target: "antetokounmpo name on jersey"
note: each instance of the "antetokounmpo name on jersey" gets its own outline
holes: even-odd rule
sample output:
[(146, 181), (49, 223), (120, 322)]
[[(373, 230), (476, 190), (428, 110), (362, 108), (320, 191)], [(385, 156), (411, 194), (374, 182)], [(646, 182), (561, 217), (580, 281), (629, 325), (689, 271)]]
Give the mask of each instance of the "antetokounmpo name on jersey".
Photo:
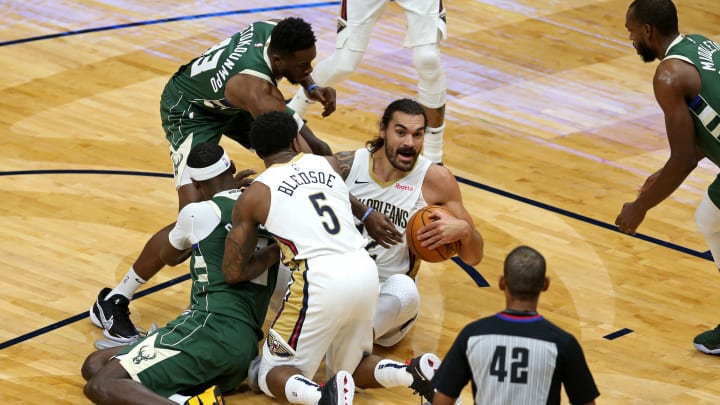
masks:
[(409, 212), (390, 203), (384, 201), (372, 199), (358, 199), (364, 204), (387, 216), (395, 225), (406, 229), (409, 216)]
[[(225, 82), (231, 74), (231, 70), (235, 67), (235, 62), (239, 60), (247, 51), (248, 47), (251, 43), (254, 34), (253, 25), (250, 25), (247, 29), (242, 32), (239, 41), (233, 50), (227, 56), (223, 63), (218, 67), (214, 76), (210, 80), (210, 84), (214, 92), (217, 92), (224, 87)], [(219, 57), (222, 53), (218, 51), (217, 56)]]
[(333, 188), (332, 182), (336, 179), (336, 175), (320, 171), (310, 170), (303, 171), (290, 175), (278, 185), (277, 191), (282, 192), (290, 196), (292, 196), (295, 190), (302, 185), (315, 184), (323, 184), (330, 188)]

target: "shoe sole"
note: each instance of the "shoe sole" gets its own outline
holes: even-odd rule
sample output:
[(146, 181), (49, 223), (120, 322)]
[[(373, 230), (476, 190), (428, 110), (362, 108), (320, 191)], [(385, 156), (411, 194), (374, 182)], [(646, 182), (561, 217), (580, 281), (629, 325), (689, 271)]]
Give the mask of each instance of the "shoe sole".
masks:
[[(424, 377), (429, 381), (433, 378), (435, 373), (439, 367), (441, 362), (440, 358), (436, 355), (432, 353), (426, 353), (421, 357), (420, 362), (420, 370)], [(434, 366), (430, 364), (434, 364)]]
[(342, 371), (336, 375), (337, 397), (340, 402), (337, 404), (348, 405), (352, 405), (353, 403), (355, 388), (354, 381), (350, 373)]
[(139, 335), (134, 336), (129, 338), (115, 336), (110, 334), (108, 329), (103, 329), (103, 335), (108, 339), (115, 342), (125, 344), (129, 344), (133, 343), (139, 339)]
[(694, 347), (698, 350), (704, 353), (709, 354), (714, 354), (712, 355), (720, 354), (720, 348), (716, 349), (709, 349), (705, 346), (701, 344), (695, 343), (693, 343)]
[(103, 322), (95, 315), (94, 310), (96, 304), (93, 304), (89, 311), (89, 317), (92, 323), (97, 327), (103, 330), (103, 335), (108, 339), (112, 341), (125, 345), (132, 343), (139, 339), (139, 335), (128, 338), (122, 337), (118, 337), (110, 334), (108, 330), (103, 326)]

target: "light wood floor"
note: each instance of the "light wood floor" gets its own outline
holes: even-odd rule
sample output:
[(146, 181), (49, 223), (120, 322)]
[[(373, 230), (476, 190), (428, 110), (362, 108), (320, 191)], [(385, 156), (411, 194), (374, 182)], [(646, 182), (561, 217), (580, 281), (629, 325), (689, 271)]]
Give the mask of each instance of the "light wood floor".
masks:
[[(505, 253), (522, 243), (543, 251), (550, 265), (551, 288), (541, 299), (541, 313), (579, 338), (600, 390), (602, 404), (720, 404), (720, 358), (701, 354), (692, 347), (692, 337), (720, 322), (720, 276), (712, 262), (701, 256), (708, 249), (694, 227), (693, 209), (718, 170), (704, 161), (673, 196), (650, 212), (637, 237), (622, 236), (611, 226), (623, 203), (632, 199), (645, 178), (663, 164), (668, 154), (662, 115), (652, 96), (651, 77), (656, 63), (643, 64), (633, 50), (623, 23), (628, 0), (448, 0), (449, 37), (442, 49), (449, 90), (444, 162), (461, 179), (465, 203), (486, 241), (486, 257), (477, 269), (492, 285), (481, 289), (453, 262), (423, 266), (419, 281), (423, 299), (421, 315), (411, 335), (395, 348), (381, 352), (399, 360), (430, 350), (443, 356), (460, 328), (470, 321), (502, 310), (504, 303), (496, 285)], [(175, 217), (176, 198), (171, 178), (95, 172), (105, 170), (166, 174), (171, 171), (157, 109), (162, 85), (180, 64), (254, 20), (297, 15), (314, 24), (321, 59), (333, 50), (337, 3), (311, 3), (299, 0), (226, 2), (79, 1), (75, 2), (31, 1), (3, 2), (0, 29), (0, 192), (0, 264), (0, 401), (6, 403), (85, 404), (79, 367), (101, 334), (84, 315), (101, 287), (115, 286), (151, 234)], [(361, 68), (338, 88), (339, 110), (325, 120), (314, 110), (308, 124), (336, 150), (354, 149), (375, 135), (382, 108), (393, 99), (415, 95), (416, 78), (409, 50), (401, 48), (405, 17), (393, 3), (377, 27)], [(140, 326), (166, 322), (179, 314), (187, 299), (187, 281), (160, 290), (131, 302), (132, 318)], [(681, 31), (702, 33), (720, 40), (720, 11), (715, 0), (678, 0)], [(418, 400), (406, 389), (365, 391), (356, 396), (358, 404), (415, 404)], [(260, 168), (260, 161), (237, 145), (224, 143), (239, 167)], [(228, 403), (269, 404), (267, 397), (245, 393), (228, 396)], [(163, 271), (149, 286), (178, 278), (187, 272), (185, 265)], [(133, 26), (123, 24), (210, 14), (216, 16)], [(111, 26), (118, 28), (61, 36), (56, 34)], [(602, 337), (625, 328), (633, 332), (613, 340)], [(469, 387), (462, 393), (465, 404), (472, 403)], [(270, 3), (278, 9), (258, 13)], [(241, 9), (252, 12), (222, 14)]]

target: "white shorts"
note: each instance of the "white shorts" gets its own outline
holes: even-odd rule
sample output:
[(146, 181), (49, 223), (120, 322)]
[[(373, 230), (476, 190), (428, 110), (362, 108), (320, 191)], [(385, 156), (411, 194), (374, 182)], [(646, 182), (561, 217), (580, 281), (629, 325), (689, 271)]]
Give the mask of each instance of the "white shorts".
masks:
[(327, 355), (327, 375), (332, 375), (341, 369), (352, 373), (365, 355), (371, 353), (373, 345), (372, 324), (379, 287), (377, 268), (365, 249), (349, 254), (323, 256), (306, 261), (306, 270), (297, 270), (292, 273), (294, 281), (289, 289), (289, 294), (268, 333), (263, 349), (260, 374), (264, 375), (274, 366), (290, 366), (298, 368), (305, 377), (313, 378), (324, 356)]
[[(390, 0), (343, 0), (338, 18), (338, 26), (339, 30), (336, 41), (336, 48), (343, 48), (353, 51), (362, 52), (366, 50), (371, 36), (372, 27), (382, 15)], [(405, 11), (407, 28), (403, 47), (410, 47), (436, 43), (447, 36), (445, 11), (440, 0), (394, 0)]]

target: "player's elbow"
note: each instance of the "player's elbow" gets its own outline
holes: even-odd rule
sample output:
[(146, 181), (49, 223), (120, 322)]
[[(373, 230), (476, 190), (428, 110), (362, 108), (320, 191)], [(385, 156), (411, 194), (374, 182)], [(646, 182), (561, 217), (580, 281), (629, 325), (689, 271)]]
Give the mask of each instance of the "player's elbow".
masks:
[(478, 265), (482, 260), (483, 256), (483, 252), (482, 251), (478, 252), (474, 251), (472, 253), (468, 254), (461, 254), (460, 256), (463, 261), (467, 264), (473, 266)]
[(685, 169), (688, 174), (694, 170), (697, 167), (698, 163), (696, 156), (692, 156), (685, 159), (684, 164)]
[(466, 244), (461, 243), (461, 247), (459, 251), (459, 255), (464, 262), (472, 266), (478, 265), (482, 260), (484, 256), (484, 242), (481, 236), (479, 236), (477, 241)]
[(671, 156), (669, 162), (675, 167), (675, 171), (684, 175), (687, 175), (691, 172), (697, 167), (698, 161), (697, 157), (695, 155), (688, 154), (681, 156)]

